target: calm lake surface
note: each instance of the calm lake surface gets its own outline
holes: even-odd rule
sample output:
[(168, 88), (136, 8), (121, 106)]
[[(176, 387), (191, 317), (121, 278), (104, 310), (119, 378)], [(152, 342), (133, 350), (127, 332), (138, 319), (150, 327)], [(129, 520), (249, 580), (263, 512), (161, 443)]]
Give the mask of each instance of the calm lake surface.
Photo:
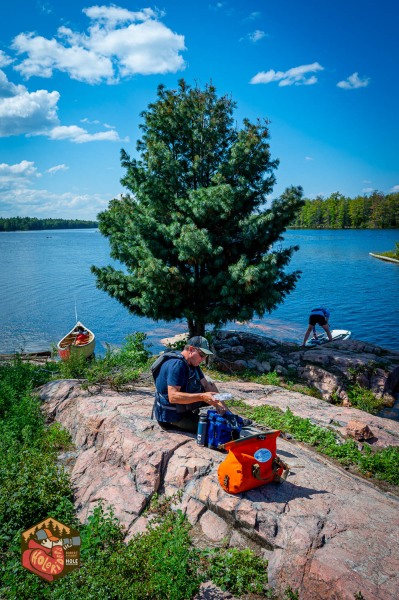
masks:
[[(96, 289), (94, 277), (89, 270), (92, 264), (99, 266), (110, 264), (108, 241), (95, 229), (0, 233), (0, 311), (1, 317), (0, 352), (45, 350), (55, 344), (75, 323), (75, 302), (78, 318), (97, 334), (97, 354), (103, 353), (107, 345), (121, 345), (128, 334), (137, 331), (146, 332), (154, 352), (161, 350), (161, 338), (186, 331), (185, 322), (158, 322), (133, 316), (106, 293)], [(247, 325), (252, 331), (291, 341), (301, 342), (306, 328), (309, 310), (321, 303), (331, 309), (330, 328), (352, 330), (352, 337), (373, 343), (389, 349), (399, 350), (398, 328), (399, 324), (399, 265), (378, 260), (369, 256), (368, 252), (379, 252), (393, 249), (399, 237), (399, 230), (326, 231), (312, 230), (291, 230), (286, 233), (284, 245), (300, 245), (300, 250), (294, 255), (290, 270), (301, 270), (302, 274), (295, 290), (277, 310), (262, 319), (255, 319)], [(242, 324), (234, 323), (231, 328), (244, 328)]]

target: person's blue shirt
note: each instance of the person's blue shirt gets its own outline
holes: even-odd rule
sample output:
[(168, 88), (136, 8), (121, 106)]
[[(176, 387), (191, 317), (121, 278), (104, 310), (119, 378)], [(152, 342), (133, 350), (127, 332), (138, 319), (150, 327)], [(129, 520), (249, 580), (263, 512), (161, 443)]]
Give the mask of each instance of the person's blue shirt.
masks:
[(187, 392), (189, 378), (196, 376), (199, 381), (205, 377), (202, 371), (198, 366), (195, 370), (189, 367), (188, 363), (184, 360), (171, 358), (162, 364), (160, 371), (156, 380), (156, 388), (158, 392), (168, 400), (168, 386), (180, 387), (182, 392)]

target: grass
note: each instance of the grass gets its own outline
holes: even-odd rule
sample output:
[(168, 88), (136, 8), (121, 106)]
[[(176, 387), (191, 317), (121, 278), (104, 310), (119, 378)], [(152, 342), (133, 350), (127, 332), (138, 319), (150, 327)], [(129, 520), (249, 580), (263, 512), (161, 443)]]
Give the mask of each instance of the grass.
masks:
[[(57, 454), (71, 447), (70, 435), (58, 424), (46, 425), (39, 399), (34, 392), (34, 388), (45, 383), (53, 376), (52, 369), (24, 363), (17, 357), (13, 363), (0, 365), (0, 597), (12, 600), (28, 600), (35, 598), (58, 600), (96, 600), (101, 597), (111, 600), (188, 600), (196, 594), (202, 581), (212, 579), (224, 589), (245, 594), (261, 590), (265, 598), (278, 600), (267, 586), (267, 563), (248, 550), (198, 551), (191, 543), (189, 523), (181, 512), (171, 510), (171, 501), (154, 497), (148, 510), (151, 520), (145, 532), (134, 536), (126, 545), (124, 541), (125, 532), (110, 508), (99, 503), (84, 526), (77, 521), (73, 501), (73, 494), (68, 474), (57, 463)], [(78, 529), (81, 537), (81, 568), (50, 584), (21, 567), (20, 536), (23, 531), (49, 516)], [(142, 338), (135, 336), (119, 356), (109, 355), (94, 372), (102, 378), (119, 376), (124, 380), (129, 372), (139, 373), (149, 358)], [(55, 366), (75, 376), (92, 374), (94, 363), (88, 365), (64, 364)], [(296, 592), (288, 589), (283, 599), (297, 598)]]
[(371, 477), (399, 486), (399, 447), (390, 447), (379, 449), (375, 451), (365, 444), (361, 451), (354, 440), (342, 441), (334, 432), (314, 424), (310, 420), (294, 415), (289, 408), (284, 412), (277, 408), (265, 405), (253, 408), (249, 407), (241, 401), (228, 402), (231, 407), (236, 407), (240, 413), (246, 417), (253, 419), (256, 423), (270, 427), (292, 435), (296, 440), (307, 443), (320, 453), (336, 460), (345, 467), (353, 467), (367, 477)]
[(119, 390), (128, 384), (137, 381), (141, 373), (149, 369), (150, 361), (150, 353), (146, 344), (146, 334), (142, 333), (136, 333), (127, 337), (125, 343), (121, 349), (116, 350), (112, 350), (108, 347), (105, 356), (88, 361), (82, 356), (78, 354), (72, 354), (68, 360), (57, 363), (55, 375), (60, 378), (71, 379), (86, 379), (86, 386), (97, 384), (107, 384), (111, 389)]
[(322, 397), (320, 391), (315, 388), (305, 384), (299, 379), (297, 377), (295, 373), (288, 373), (287, 379), (280, 375), (275, 371), (271, 371), (267, 373), (259, 374), (255, 370), (247, 369), (235, 372), (231, 374), (215, 369), (210, 369), (204, 366), (203, 369), (211, 378), (226, 382), (231, 381), (244, 381), (257, 383), (263, 385), (270, 385), (282, 387), (290, 391), (294, 391), (315, 397), (320, 399)]

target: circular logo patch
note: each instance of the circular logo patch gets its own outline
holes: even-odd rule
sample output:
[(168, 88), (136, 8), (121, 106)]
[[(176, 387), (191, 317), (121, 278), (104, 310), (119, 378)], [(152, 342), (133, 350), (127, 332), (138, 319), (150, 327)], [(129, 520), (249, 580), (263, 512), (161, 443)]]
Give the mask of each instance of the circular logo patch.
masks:
[(272, 454), (271, 453), (268, 449), (264, 448), (260, 448), (255, 452), (254, 457), (258, 462), (266, 463), (267, 462), (272, 458)]

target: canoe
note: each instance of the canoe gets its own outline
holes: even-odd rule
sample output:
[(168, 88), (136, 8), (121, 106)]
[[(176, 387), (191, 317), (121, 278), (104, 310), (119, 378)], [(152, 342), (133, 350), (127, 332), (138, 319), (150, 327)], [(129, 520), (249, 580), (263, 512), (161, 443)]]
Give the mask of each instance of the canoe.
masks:
[[(95, 334), (81, 323), (79, 320), (77, 322), (70, 332), (63, 337), (57, 344), (57, 350), (59, 355), (62, 360), (66, 360), (70, 358), (71, 353), (81, 355), (87, 358), (93, 354), (95, 347)], [(87, 343), (82, 345), (75, 345), (74, 343), (76, 336), (74, 333), (79, 326), (83, 327), (89, 334), (89, 339)]]
[[(317, 346), (329, 342), (327, 334), (323, 331), (321, 334), (317, 333), (318, 340), (312, 338), (307, 342), (306, 346)], [(351, 335), (351, 331), (345, 330), (331, 330), (331, 334), (334, 341), (350, 339)]]

